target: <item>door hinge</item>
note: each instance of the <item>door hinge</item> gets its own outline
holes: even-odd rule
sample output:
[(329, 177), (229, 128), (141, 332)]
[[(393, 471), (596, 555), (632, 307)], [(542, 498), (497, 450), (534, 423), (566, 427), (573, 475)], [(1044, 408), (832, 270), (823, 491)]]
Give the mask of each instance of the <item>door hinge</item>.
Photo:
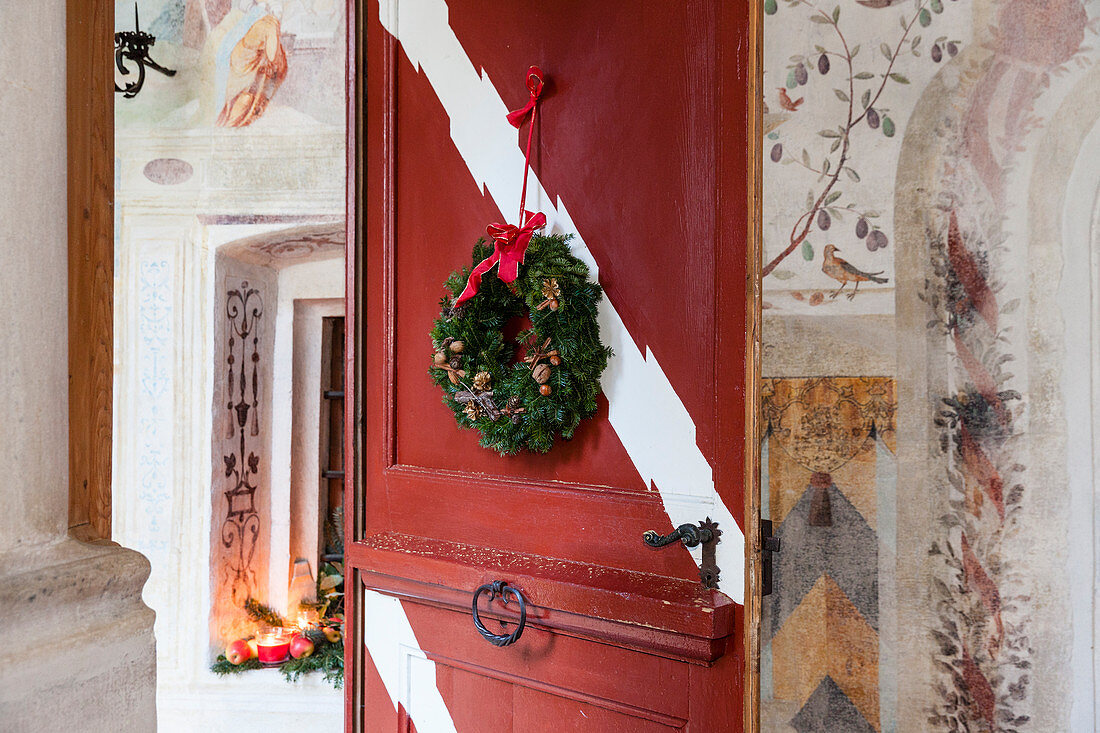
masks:
[(761, 561), (761, 596), (770, 595), (773, 591), (773, 553), (779, 552), (781, 548), (780, 538), (773, 536), (772, 520), (760, 519)]

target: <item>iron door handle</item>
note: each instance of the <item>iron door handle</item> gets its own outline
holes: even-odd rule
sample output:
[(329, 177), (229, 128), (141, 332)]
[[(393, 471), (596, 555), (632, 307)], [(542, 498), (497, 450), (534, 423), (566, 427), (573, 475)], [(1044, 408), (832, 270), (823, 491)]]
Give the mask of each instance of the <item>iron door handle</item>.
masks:
[[(515, 643), (520, 637), (525, 627), (527, 610), (525, 599), (520, 591), (508, 585), (505, 581), (498, 580), (491, 583), (479, 586), (474, 593), (472, 603), (472, 614), (475, 627), (484, 638), (495, 646), (502, 647)], [(517, 628), (510, 634), (494, 634), (487, 629), (479, 617), (478, 602), (481, 595), (485, 592), (489, 593), (490, 602), (499, 595), (506, 606), (509, 602), (509, 594), (519, 605), (520, 618)]]
[(667, 546), (680, 541), (686, 547), (691, 549), (702, 544), (702, 561), (700, 565), (700, 579), (704, 587), (710, 589), (717, 589), (720, 577), (720, 568), (716, 565), (715, 546), (720, 540), (722, 533), (717, 524), (708, 517), (697, 524), (681, 524), (671, 534), (661, 535), (654, 530), (647, 530), (642, 537), (644, 544), (655, 549)]

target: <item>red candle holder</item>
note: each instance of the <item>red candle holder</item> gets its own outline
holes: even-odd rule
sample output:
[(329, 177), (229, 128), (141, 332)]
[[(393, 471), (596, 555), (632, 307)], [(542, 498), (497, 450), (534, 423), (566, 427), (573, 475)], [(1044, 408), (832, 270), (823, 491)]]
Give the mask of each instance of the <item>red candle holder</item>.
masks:
[(280, 628), (274, 628), (265, 631), (261, 631), (257, 638), (257, 652), (258, 660), (265, 666), (276, 666), (286, 661), (289, 657), (289, 650), (292, 637), (291, 630)]

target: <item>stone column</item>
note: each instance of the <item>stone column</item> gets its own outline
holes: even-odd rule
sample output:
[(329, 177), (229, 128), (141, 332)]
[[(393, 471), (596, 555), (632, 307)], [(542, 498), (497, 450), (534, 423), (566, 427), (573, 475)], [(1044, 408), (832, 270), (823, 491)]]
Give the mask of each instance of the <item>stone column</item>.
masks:
[(152, 612), (142, 603), (141, 592), (150, 568), (142, 555), (113, 545), (89, 545), (67, 538), (67, 305), (65, 0), (0, 3), (0, 24), (4, 38), (0, 56), (0, 150), (4, 150), (0, 181), (0, 515), (0, 719), (5, 731), (150, 731), (155, 729), (155, 653)]

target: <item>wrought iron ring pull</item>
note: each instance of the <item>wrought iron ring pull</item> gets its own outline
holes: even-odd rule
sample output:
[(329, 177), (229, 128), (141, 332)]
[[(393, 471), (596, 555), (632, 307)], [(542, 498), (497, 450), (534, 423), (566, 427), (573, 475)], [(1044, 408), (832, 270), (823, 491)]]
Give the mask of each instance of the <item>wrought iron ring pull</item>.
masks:
[[(525, 599), (519, 590), (508, 585), (505, 581), (498, 580), (491, 583), (482, 585), (475, 590), (472, 602), (472, 613), (474, 624), (478, 631), (484, 638), (495, 646), (502, 647), (515, 643), (520, 637), (525, 627), (527, 611)], [(519, 605), (520, 616), (518, 626), (511, 634), (494, 634), (487, 629), (479, 617), (478, 602), (481, 595), (486, 592), (490, 595), (488, 599), (490, 604), (498, 595), (507, 606), (510, 595)]]

